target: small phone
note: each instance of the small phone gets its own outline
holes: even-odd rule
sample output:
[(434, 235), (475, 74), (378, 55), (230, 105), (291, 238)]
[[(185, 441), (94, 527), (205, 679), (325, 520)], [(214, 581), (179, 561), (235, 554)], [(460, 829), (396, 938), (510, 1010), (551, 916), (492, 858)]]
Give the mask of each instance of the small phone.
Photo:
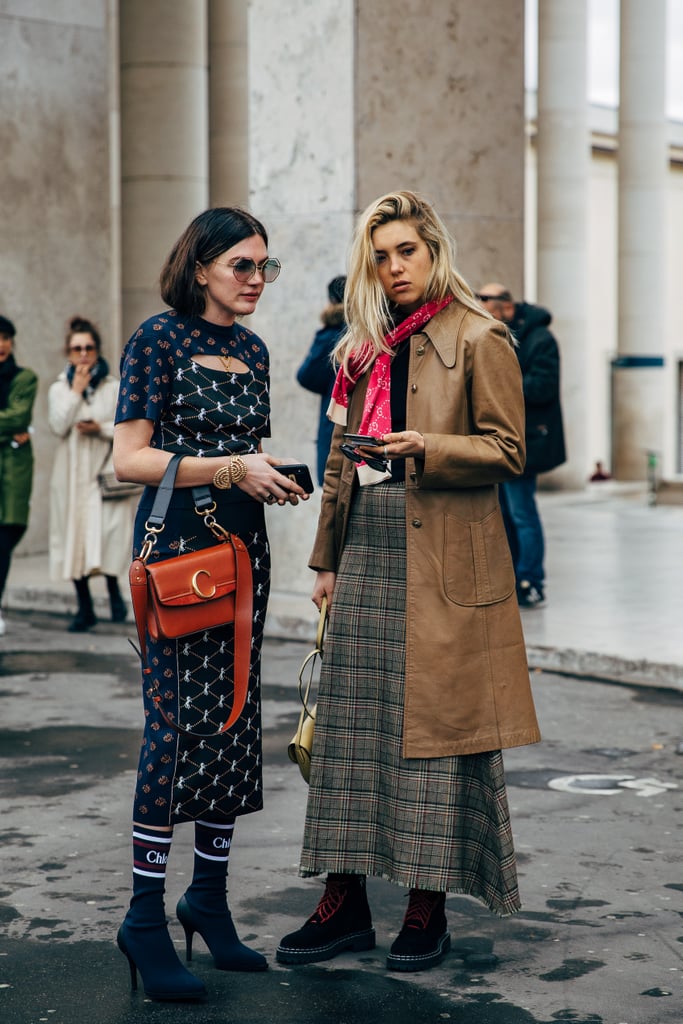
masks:
[(303, 488), (305, 493), (310, 494), (313, 492), (314, 488), (309, 468), (306, 464), (289, 464), (285, 465), (280, 465), (273, 467), (280, 473), (281, 473)]
[(369, 435), (346, 433), (345, 432), (344, 437), (348, 442), (357, 446), (373, 446), (375, 447), (382, 446), (384, 443), (382, 439)]

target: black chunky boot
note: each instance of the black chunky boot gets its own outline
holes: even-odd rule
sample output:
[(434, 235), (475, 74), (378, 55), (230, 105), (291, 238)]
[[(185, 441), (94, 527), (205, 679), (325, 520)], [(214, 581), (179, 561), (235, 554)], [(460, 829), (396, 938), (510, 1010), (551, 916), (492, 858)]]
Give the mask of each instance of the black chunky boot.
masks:
[(325, 891), (314, 913), (299, 930), (284, 936), (276, 952), (276, 959), (279, 963), (292, 964), (314, 963), (331, 959), (345, 950), (363, 951), (375, 948), (375, 933), (372, 927), (371, 915), (366, 896), (365, 877), (359, 875), (331, 874), (327, 876)]
[(450, 948), (450, 940), (445, 913), (445, 893), (416, 889), (411, 889), (408, 906), (401, 931), (392, 945), (387, 960), (387, 968), (391, 970), (413, 972), (425, 970), (439, 963)]

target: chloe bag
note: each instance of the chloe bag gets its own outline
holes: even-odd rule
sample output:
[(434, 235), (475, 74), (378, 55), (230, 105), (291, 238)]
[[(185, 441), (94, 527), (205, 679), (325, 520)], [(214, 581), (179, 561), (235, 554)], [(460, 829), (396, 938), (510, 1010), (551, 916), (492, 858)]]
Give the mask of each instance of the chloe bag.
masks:
[[(208, 487), (192, 488), (196, 512), (219, 541), (215, 546), (169, 558), (151, 566), (147, 563), (158, 536), (162, 531), (172, 495), (177, 469), (182, 456), (176, 455), (171, 459), (160, 485), (146, 525), (146, 533), (140, 555), (133, 560), (128, 575), (144, 673), (152, 672), (147, 663), (146, 634), (154, 641), (164, 638), (173, 639), (234, 622), (234, 700), (232, 709), (217, 733), (223, 733), (236, 722), (245, 706), (248, 690), (252, 632), (253, 589), (251, 563), (247, 549), (239, 537), (226, 531), (214, 518), (215, 503)], [(153, 700), (164, 719), (176, 732), (191, 733), (177, 725), (164, 711), (160, 693)]]
[(308, 783), (310, 779), (311, 761), (317, 705), (309, 707), (310, 695), (316, 671), (322, 658), (325, 628), (327, 620), (327, 599), (323, 597), (321, 605), (315, 648), (306, 656), (299, 672), (298, 681), (298, 689), (302, 707), (296, 732), (288, 746), (288, 755), (290, 760), (298, 765), (303, 779)]

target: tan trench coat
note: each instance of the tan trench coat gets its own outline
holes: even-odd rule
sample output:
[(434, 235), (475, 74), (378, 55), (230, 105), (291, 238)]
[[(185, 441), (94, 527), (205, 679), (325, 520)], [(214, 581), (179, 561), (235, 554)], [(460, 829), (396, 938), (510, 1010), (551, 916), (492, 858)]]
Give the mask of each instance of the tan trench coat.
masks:
[[(406, 468), (407, 570), (405, 704), (403, 751), (406, 757), (444, 756), (480, 752), (537, 742), (540, 738), (531, 691), (512, 563), (497, 495), (497, 483), (520, 474), (524, 466), (524, 406), (519, 365), (504, 328), (454, 301), (411, 338), (407, 402), (407, 426), (424, 434), (425, 460), (408, 458)], [(343, 431), (358, 431), (369, 373), (365, 373), (352, 392), (346, 427), (336, 427), (326, 470), (318, 530), (310, 561), (311, 568), (336, 571), (343, 546), (349, 513), (357, 483), (355, 467), (338, 451)]]
[[(98, 385), (89, 403), (70, 388), (66, 376), (63, 372), (48, 391), (48, 416), (51, 430), (60, 440), (55, 454), (50, 487), (50, 576), (56, 580), (75, 579), (97, 573), (113, 576), (127, 575), (131, 557), (133, 525), (137, 503), (135, 498), (103, 501), (97, 479), (99, 472), (112, 470), (111, 451), (119, 383), (113, 376), (108, 376)], [(100, 423), (100, 435), (81, 435), (74, 427), (80, 419), (93, 419)]]

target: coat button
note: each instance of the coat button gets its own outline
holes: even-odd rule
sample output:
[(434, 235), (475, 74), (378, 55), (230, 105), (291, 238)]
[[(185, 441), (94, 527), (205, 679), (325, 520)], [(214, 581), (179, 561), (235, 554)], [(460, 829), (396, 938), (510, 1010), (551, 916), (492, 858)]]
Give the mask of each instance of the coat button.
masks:
[(421, 520), (415, 518), (412, 522), (412, 526), (415, 528), (421, 528), (422, 524)]
[(425, 350), (425, 346), (424, 345), (420, 345), (416, 350), (416, 354), (420, 356), (424, 354)]
[(416, 384), (412, 384), (411, 387), (411, 392), (413, 393), (417, 392), (418, 388)]

